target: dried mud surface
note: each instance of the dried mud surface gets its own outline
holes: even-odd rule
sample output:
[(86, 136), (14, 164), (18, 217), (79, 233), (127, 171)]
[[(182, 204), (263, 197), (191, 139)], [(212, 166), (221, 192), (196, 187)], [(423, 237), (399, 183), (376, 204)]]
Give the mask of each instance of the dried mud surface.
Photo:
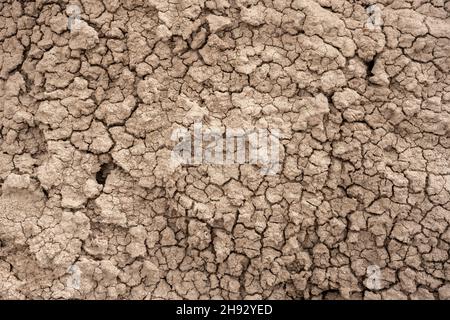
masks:
[[(68, 1), (0, 1), (0, 299), (213, 299), (450, 299), (450, 75), (450, 1), (438, 0), (378, 0), (384, 23), (378, 28), (367, 28), (368, 8), (374, 1), (326, 0), (169, 0), (124, 1), (114, 0), (72, 2), (81, 8), (78, 30), (68, 30)], [(261, 176), (256, 165), (192, 165), (170, 170), (168, 160), (173, 143), (169, 138), (175, 127), (189, 127), (198, 118), (207, 124), (231, 127), (277, 127), (283, 132), (280, 174)], [(379, 268), (379, 287), (369, 285), (368, 268)]]

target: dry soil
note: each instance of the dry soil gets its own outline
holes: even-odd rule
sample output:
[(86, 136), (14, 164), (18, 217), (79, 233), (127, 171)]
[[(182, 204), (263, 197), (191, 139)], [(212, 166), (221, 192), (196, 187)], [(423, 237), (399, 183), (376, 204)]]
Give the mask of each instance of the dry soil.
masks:
[[(142, 0), (22, 1), (0, 0), (0, 299), (182, 299), (301, 299), (450, 299), (450, 17), (450, 0), (361, 0)], [(177, 127), (190, 127), (197, 119), (210, 126), (276, 128), (282, 130), (279, 174), (262, 176), (257, 165), (183, 165), (174, 170), (168, 164), (173, 144), (171, 134)]]

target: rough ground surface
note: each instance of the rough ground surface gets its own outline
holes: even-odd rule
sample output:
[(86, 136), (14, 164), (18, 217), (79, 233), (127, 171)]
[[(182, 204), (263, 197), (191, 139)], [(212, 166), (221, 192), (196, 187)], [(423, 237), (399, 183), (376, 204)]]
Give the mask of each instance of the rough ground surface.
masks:
[[(181, 298), (356, 299), (450, 299), (450, 75), (450, 1), (438, 0), (379, 0), (384, 23), (381, 28), (367, 28), (367, 8), (374, 1), (314, 0), (102, 0), (82, 0), (78, 30), (68, 30), (68, 1), (0, 1), (0, 298), (177, 299)], [(259, 175), (256, 165), (211, 165), (183, 166), (172, 172), (167, 165), (172, 145), (170, 134), (179, 126), (189, 127), (198, 118), (213, 126), (279, 128), (283, 131), (280, 174), (272, 176)], [(379, 267), (381, 280), (378, 289), (368, 285), (368, 267)]]

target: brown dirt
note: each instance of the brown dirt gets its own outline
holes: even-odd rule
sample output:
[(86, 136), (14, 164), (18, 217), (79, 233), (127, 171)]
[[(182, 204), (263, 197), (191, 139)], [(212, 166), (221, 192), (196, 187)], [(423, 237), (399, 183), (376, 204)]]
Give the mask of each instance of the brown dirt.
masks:
[[(1, 1), (0, 13), (0, 298), (152, 299), (209, 298), (238, 299), (450, 299), (450, 35), (449, 0), (379, 0), (383, 25), (371, 29), (367, 9), (374, 1), (326, 0), (80, 0), (80, 18), (75, 20), (68, 1)], [(256, 165), (191, 165), (171, 170), (167, 163), (174, 143), (169, 139), (174, 128), (191, 126), (196, 116), (212, 126), (278, 128), (282, 131), (281, 170), (277, 175), (260, 175)], [(377, 271), (378, 287), (373, 287), (368, 269)], [(68, 30), (69, 18), (78, 27)]]

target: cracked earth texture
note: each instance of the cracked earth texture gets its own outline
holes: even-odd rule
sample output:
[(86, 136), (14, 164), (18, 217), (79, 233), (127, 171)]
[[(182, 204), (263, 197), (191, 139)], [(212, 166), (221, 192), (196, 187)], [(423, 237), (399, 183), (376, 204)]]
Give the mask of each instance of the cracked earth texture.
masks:
[[(382, 26), (369, 27), (371, 1), (329, 0), (150, 0), (19, 1), (1, 0), (0, 13), (0, 299), (450, 299), (450, 75), (450, 1), (438, 0), (380, 0), (376, 4), (382, 13)], [(196, 118), (211, 126), (277, 128), (281, 130), (280, 150), (281, 170), (277, 175), (260, 175), (258, 165), (184, 165), (172, 170), (167, 166), (174, 143), (169, 137), (175, 128), (192, 126)], [(79, 6), (80, 15), (74, 18), (69, 3)], [(68, 29), (69, 19), (77, 28)]]

